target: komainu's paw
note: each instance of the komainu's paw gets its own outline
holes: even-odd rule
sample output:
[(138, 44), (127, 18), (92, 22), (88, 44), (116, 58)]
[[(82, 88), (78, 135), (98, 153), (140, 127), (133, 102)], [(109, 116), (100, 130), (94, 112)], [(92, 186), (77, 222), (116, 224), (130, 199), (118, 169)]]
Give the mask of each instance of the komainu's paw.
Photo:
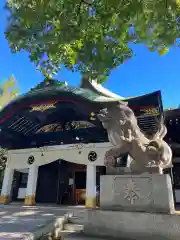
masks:
[(108, 155), (110, 156), (105, 156), (104, 162), (105, 166), (115, 166), (116, 165), (116, 161), (115, 157)]

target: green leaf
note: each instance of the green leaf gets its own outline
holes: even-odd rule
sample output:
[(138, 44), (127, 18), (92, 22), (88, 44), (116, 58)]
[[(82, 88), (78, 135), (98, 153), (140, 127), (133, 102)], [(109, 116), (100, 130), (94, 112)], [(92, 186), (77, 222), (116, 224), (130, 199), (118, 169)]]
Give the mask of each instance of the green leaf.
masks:
[(160, 55), (164, 55), (171, 46), (175, 45), (180, 36), (180, 0), (172, 1), (156, 0), (152, 1), (148, 0), (128, 0), (124, 1), (110, 0), (105, 1), (101, 0), (97, 1), (63, 0), (9, 0), (7, 4), (7, 9), (9, 12), (5, 35), (13, 52), (24, 51), (29, 52), (30, 60), (35, 63), (37, 68), (50, 74), (58, 72), (59, 66), (63, 65), (68, 69), (75, 71), (79, 71), (83, 74), (87, 72), (90, 77), (95, 78), (100, 82), (105, 81), (112, 70), (122, 64), (128, 59), (134, 56), (131, 47), (132, 43), (142, 43), (151, 51), (157, 51)]

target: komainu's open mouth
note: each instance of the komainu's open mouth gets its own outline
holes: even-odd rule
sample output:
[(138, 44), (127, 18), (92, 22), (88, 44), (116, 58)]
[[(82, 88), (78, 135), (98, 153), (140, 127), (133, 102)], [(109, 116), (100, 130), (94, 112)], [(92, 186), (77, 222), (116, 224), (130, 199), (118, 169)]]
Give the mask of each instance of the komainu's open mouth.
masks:
[(107, 108), (100, 110), (99, 114), (97, 115), (100, 121), (104, 121), (112, 119), (112, 116), (109, 116), (109, 114)]

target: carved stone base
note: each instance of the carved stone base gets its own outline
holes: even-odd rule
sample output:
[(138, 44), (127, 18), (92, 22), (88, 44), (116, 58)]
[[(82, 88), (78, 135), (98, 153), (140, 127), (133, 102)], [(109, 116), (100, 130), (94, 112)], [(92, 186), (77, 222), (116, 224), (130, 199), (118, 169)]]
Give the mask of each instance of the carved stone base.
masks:
[(128, 167), (117, 167), (109, 166), (107, 167), (106, 168), (106, 174), (109, 175), (120, 175), (129, 174), (133, 175), (148, 174), (162, 174), (162, 169), (157, 166), (154, 166), (137, 169), (133, 169), (133, 170)]
[(126, 167), (112, 167), (108, 166), (107, 168), (106, 166), (106, 175), (120, 175), (127, 174), (131, 174), (131, 172), (130, 168)]
[(151, 174), (142, 174), (140, 175), (109, 175), (101, 176), (100, 191), (100, 208), (103, 209), (116, 210), (137, 212), (162, 213), (174, 213), (174, 202), (172, 188), (172, 184), (169, 175)]
[[(83, 215), (78, 210), (75, 215), (78, 220), (77, 224), (83, 224), (84, 228), (83, 231), (86, 236), (92, 237), (94, 239), (93, 237), (97, 237), (97, 239), (117, 239), (130, 240), (130, 239), (137, 240), (176, 240), (180, 239), (180, 215), (157, 214), (153, 213), (132, 212), (128, 212), (116, 211), (94, 209), (92, 210), (84, 210)], [(80, 237), (73, 238), (69, 238), (69, 234), (67, 239), (76, 239), (80, 240)], [(81, 239), (86, 239), (85, 237)]]

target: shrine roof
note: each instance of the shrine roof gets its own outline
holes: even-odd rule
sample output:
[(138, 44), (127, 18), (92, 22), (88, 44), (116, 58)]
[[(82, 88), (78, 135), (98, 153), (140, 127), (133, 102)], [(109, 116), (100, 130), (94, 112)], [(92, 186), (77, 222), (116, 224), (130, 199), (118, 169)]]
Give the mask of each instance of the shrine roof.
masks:
[(62, 143), (71, 144), (71, 143), (101, 141), (107, 141), (107, 135), (100, 122), (95, 115), (103, 106), (104, 103), (115, 102), (118, 100), (103, 96), (90, 90), (77, 87), (69, 87), (66, 83), (50, 79), (52, 80), (44, 81), (28, 92), (18, 97), (12, 101), (0, 111), (0, 146), (7, 148), (26, 148), (34, 146), (53, 145)]
[(66, 82), (61, 82), (57, 80), (51, 79), (50, 80), (41, 82), (41, 83), (36, 86), (26, 93), (22, 94), (18, 96), (7, 104), (3, 109), (1, 109), (0, 115), (2, 115), (5, 109), (6, 110), (11, 106), (15, 107), (19, 106), (24, 103), (29, 102), (29, 104), (35, 100), (36, 103), (38, 99), (43, 101), (46, 99), (49, 101), (50, 98), (57, 99), (64, 97), (65, 98), (79, 99), (82, 101), (86, 101), (92, 104), (94, 104), (113, 103), (120, 101), (120, 97), (111, 97), (105, 96), (101, 93), (92, 91), (92, 90), (80, 87), (72, 87), (67, 85)]
[(180, 108), (172, 108), (168, 109), (165, 109), (164, 112), (166, 118), (168, 119), (173, 118), (180, 117)]
[[(69, 144), (73, 142), (89, 142), (108, 141), (106, 133), (97, 117), (99, 110), (109, 105), (121, 102), (126, 102), (133, 110), (138, 119), (138, 122), (142, 130), (148, 134), (152, 134), (157, 131), (157, 126), (156, 121), (163, 111), (160, 91), (158, 91), (133, 98), (123, 98), (92, 82), (87, 82), (79, 87), (69, 87), (66, 83), (51, 79), (46, 79), (26, 93), (18, 97), (12, 101), (0, 111), (0, 146), (7, 148), (21, 148), (24, 143), (29, 143), (34, 142), (35, 146), (40, 146), (54, 144), (58, 141), (65, 142)], [(75, 140), (77, 137), (79, 140)]]

